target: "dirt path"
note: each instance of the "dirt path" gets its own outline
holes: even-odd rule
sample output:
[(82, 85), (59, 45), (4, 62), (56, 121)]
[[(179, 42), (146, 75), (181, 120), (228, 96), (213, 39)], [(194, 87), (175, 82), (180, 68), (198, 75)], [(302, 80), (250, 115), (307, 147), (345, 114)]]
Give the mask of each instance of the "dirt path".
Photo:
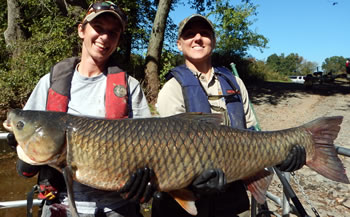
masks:
[[(327, 116), (344, 116), (341, 130), (335, 142), (336, 145), (350, 148), (350, 138), (349, 134), (350, 128), (350, 87), (345, 85), (329, 85), (317, 86), (310, 90), (305, 90), (302, 85), (269, 83), (257, 87), (251, 88), (249, 92), (262, 130), (272, 130), (288, 128), (297, 126), (317, 118)], [(312, 205), (321, 216), (335, 217), (350, 216), (350, 185), (334, 182), (319, 175), (305, 166), (300, 170), (296, 172), (296, 176), (304, 190), (300, 190), (293, 177), (291, 183), (298, 197), (309, 215), (316, 216), (311, 209)], [(278, 196), (281, 196), (281, 185), (277, 177), (270, 187), (269, 191)], [(341, 156), (342, 161), (347, 169), (347, 174), (350, 178), (350, 158)], [(274, 211), (279, 210), (278, 213), (282, 214), (279, 208), (273, 204), (269, 207)], [(306, 197), (301, 191), (305, 192)]]

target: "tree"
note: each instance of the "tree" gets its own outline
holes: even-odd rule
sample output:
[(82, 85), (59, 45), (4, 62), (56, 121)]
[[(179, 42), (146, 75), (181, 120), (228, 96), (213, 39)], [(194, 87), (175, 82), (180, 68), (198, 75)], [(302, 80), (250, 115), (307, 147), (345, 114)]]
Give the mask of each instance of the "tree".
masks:
[[(80, 55), (80, 40), (76, 34), (77, 26), (83, 18), (84, 12), (94, 0), (20, 0), (0, 1), (0, 18), (5, 21), (8, 14), (15, 18), (0, 23), (1, 33), (8, 27), (8, 33), (12, 32), (16, 36), (6, 36), (9, 44), (15, 44), (11, 49), (0, 49), (0, 87), (5, 94), (0, 95), (0, 107), (4, 108), (11, 107), (22, 107), (39, 78), (48, 73), (52, 65), (65, 58)], [(150, 102), (154, 102), (160, 85), (159, 74), (163, 76), (165, 72), (177, 64), (179, 56), (175, 49), (175, 44), (171, 44), (176, 41), (177, 29), (172, 20), (168, 18), (170, 10), (174, 8), (176, 4), (185, 3), (199, 12), (206, 10), (214, 11), (218, 8), (217, 13), (225, 12), (225, 5), (229, 6), (228, 1), (198, 0), (181, 1), (177, 0), (161, 0), (157, 1), (147, 0), (118, 0), (118, 4), (128, 15), (128, 23), (127, 30), (122, 37), (120, 48), (113, 56), (118, 63), (132, 75), (136, 75), (139, 80), (146, 79), (146, 91), (149, 95)], [(219, 50), (222, 54), (243, 55), (248, 46), (264, 46), (264, 40), (257, 43), (262, 37), (255, 37), (248, 27), (252, 24), (246, 18), (255, 14), (253, 5), (249, 5), (233, 11), (231, 5), (223, 18), (223, 25), (217, 27), (218, 35), (226, 28), (230, 28), (226, 33), (239, 38), (234, 45), (228, 41), (220, 44)], [(0, 39), (0, 48), (5, 48), (5, 34)], [(234, 21), (230, 16), (236, 17), (237, 21), (234, 25), (229, 23)], [(141, 55), (148, 47), (146, 59)], [(251, 0), (243, 0), (244, 4), (248, 4)], [(225, 39), (222, 34), (219, 38)], [(240, 21), (245, 23), (239, 25)], [(238, 31), (234, 29), (241, 27)], [(142, 73), (133, 73), (135, 71)]]
[(7, 47), (13, 47), (15, 42), (24, 38), (24, 33), (20, 25), (21, 17), (20, 8), (21, 10), (20, 5), (18, 0), (7, 0), (8, 10), (8, 26), (4, 33), (4, 36)]
[(266, 65), (268, 65), (268, 67), (272, 69), (272, 70), (277, 72), (280, 71), (280, 67), (282, 60), (283, 58), (284, 60), (284, 54), (282, 53), (279, 57), (277, 54), (273, 54), (268, 57), (266, 61)]
[(217, 5), (215, 10), (209, 14), (215, 17), (216, 34), (217, 41), (216, 48), (216, 52), (226, 55), (237, 55), (242, 57), (246, 55), (249, 47), (265, 48), (268, 41), (265, 37), (261, 35), (256, 33), (249, 29), (253, 22), (249, 19), (256, 14), (256, 6), (248, 2), (244, 4), (235, 6), (231, 5), (229, 1), (217, 1)]
[(162, 48), (164, 37), (166, 22), (170, 9), (170, 7), (172, 0), (160, 0), (158, 8), (155, 19), (153, 23), (153, 26), (149, 44), (148, 45), (145, 68), (146, 82), (148, 100), (152, 103), (154, 103), (158, 93), (160, 85), (159, 74), (159, 65)]
[(285, 74), (290, 75), (297, 74), (295, 75), (301, 74), (300, 67), (303, 60), (304, 59), (297, 54), (293, 53), (292, 53), (285, 57), (282, 67)]
[[(247, 19), (254, 14), (256, 7), (248, 0), (241, 0), (246, 4), (234, 7), (233, 5), (229, 4), (229, 1), (225, 0), (214, 1), (210, 0), (205, 1), (201, 0), (192, 0), (188, 2), (197, 9), (197, 12), (202, 12), (207, 8), (215, 11), (212, 14), (217, 17), (217, 20), (221, 20), (216, 32), (218, 40), (217, 41), (217, 46), (219, 53), (223, 56), (233, 56), (237, 55), (244, 56), (249, 46), (260, 47), (266, 47), (267, 39), (262, 36), (250, 31), (249, 26), (253, 23)], [(175, 2), (168, 0), (160, 0), (157, 11), (165, 11), (161, 19), (165, 19), (163, 21), (156, 19), (153, 24), (152, 34), (154, 34), (155, 38), (151, 38), (148, 49), (145, 74), (147, 86), (146, 90), (149, 92), (148, 98), (152, 103), (156, 98), (159, 87), (159, 58), (161, 54), (163, 39), (157, 30), (163, 27), (158, 26), (158, 22), (165, 23), (168, 16), (169, 10)]]
[[(6, 45), (4, 34), (1, 34), (0, 37), (0, 71), (4, 71), (8, 70), (7, 66), (7, 62), (10, 56)], [(6, 9), (7, 7), (7, 2), (5, 1), (0, 1), (0, 33), (5, 32), (6, 29), (8, 25), (6, 21), (7, 18), (8, 20), (7, 14), (8, 14)]]
[(300, 75), (302, 74), (300, 69), (303, 61), (303, 58), (298, 55), (299, 54), (292, 53), (287, 56), (283, 53), (279, 56), (277, 54), (273, 54), (268, 57), (266, 63), (269, 67), (275, 71), (285, 75)]
[(301, 74), (304, 75), (310, 74), (316, 71), (317, 67), (317, 63), (316, 62), (312, 62), (304, 60), (303, 61), (301, 64), (300, 69), (299, 69)]
[(322, 68), (325, 72), (329, 73), (330, 72), (341, 74), (346, 72), (345, 66), (346, 60), (346, 58), (341, 56), (331, 56), (333, 57), (326, 58), (322, 64)]
[[(70, 56), (74, 56), (79, 54), (79, 47), (78, 38), (76, 34), (76, 28), (81, 19), (80, 13), (74, 13), (79, 8), (68, 7), (70, 12), (65, 16), (57, 5), (55, 1), (47, 0), (35, 1), (37, 0), (22, 0), (20, 3), (20, 18), (15, 19), (21, 22), (16, 22), (20, 27), (26, 37), (10, 37), (11, 45), (8, 50), (9, 57), (6, 63), (6, 70), (0, 70), (0, 88), (4, 91), (0, 96), (0, 109), (4, 110), (9, 107), (23, 107), (29, 95), (41, 76), (49, 72), (51, 66), (58, 61)], [(11, 5), (6, 6), (11, 7)]]

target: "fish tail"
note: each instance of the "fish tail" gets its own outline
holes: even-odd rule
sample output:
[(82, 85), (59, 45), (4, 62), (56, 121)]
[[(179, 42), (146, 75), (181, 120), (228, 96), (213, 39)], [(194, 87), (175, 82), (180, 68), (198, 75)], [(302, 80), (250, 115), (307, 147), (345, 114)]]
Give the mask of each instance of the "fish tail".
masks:
[(332, 117), (326, 117), (318, 119), (304, 125), (306, 127), (307, 131), (311, 133), (314, 146), (315, 152), (311, 159), (307, 159), (306, 165), (315, 171), (329, 179), (340, 182), (345, 183), (350, 183), (345, 170), (344, 166), (338, 156), (334, 145), (334, 141), (337, 137), (340, 130), (340, 124), (342, 123), (343, 117), (341, 116), (336, 116)]

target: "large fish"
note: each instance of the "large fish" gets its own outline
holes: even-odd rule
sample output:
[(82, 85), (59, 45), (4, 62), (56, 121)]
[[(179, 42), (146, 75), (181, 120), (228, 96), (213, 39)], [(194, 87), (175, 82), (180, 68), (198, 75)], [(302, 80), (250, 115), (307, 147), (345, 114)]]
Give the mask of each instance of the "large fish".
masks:
[(164, 118), (155, 118), (110, 120), (75, 116), (64, 113), (37, 111), (11, 110), (4, 124), (6, 128), (14, 133), (19, 145), (17, 149), (19, 157), (28, 163), (37, 165), (47, 164), (60, 170), (64, 168), (76, 181), (98, 189), (116, 191), (120, 190), (129, 178), (130, 174), (135, 172), (137, 168), (148, 167), (154, 169), (158, 191), (170, 192), (183, 208), (193, 215), (197, 213), (191, 193), (184, 189), (198, 176), (205, 170), (211, 168), (222, 169), (228, 181), (244, 180), (258, 202), (263, 202), (265, 198), (264, 193), (267, 187), (266, 177), (268, 173), (264, 168), (277, 165), (286, 159), (289, 152), (294, 145), (300, 145), (306, 148), (307, 156), (306, 165), (329, 179), (340, 182), (349, 183), (343, 164), (338, 157), (333, 142), (337, 137), (343, 117), (324, 117), (298, 127), (279, 131), (261, 132), (235, 129), (227, 126), (220, 125), (221, 115), (211, 114), (187, 113)]

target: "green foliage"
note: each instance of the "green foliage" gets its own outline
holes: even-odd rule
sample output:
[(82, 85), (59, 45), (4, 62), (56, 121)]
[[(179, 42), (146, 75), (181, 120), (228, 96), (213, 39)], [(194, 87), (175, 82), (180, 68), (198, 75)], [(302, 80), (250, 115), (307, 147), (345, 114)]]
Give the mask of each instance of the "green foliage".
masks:
[(307, 61), (304, 60), (301, 65), (300, 68), (300, 74), (304, 75), (311, 74), (316, 71), (317, 67), (317, 63), (313, 62)]
[[(82, 20), (86, 7), (94, 0), (78, 1), (66, 1), (68, 8), (57, 5), (59, 1), (45, 0), (21, 0), (20, 4), (21, 10), (21, 26), (25, 33), (26, 39), (16, 43), (15, 47), (10, 50), (6, 48), (3, 33), (0, 37), (0, 88), (4, 91), (0, 96), (0, 110), (10, 107), (22, 107), (25, 103), (34, 86), (43, 75), (49, 72), (51, 66), (65, 58), (79, 55), (81, 42), (77, 35), (77, 24)], [(252, 23), (251, 19), (256, 13), (256, 7), (247, 0), (240, 4), (233, 6), (226, 0), (213, 1), (209, 0), (189, 0), (191, 6), (197, 8), (197, 12), (213, 11), (212, 15), (217, 26), (217, 44), (218, 62), (228, 67), (232, 60), (236, 63), (240, 74), (245, 79), (265, 79), (265, 74), (259, 73), (264, 70), (263, 66), (254, 66), (252, 61), (244, 59), (248, 47), (264, 48), (267, 42), (266, 38), (250, 30)], [(144, 60), (142, 53), (147, 47), (150, 34), (152, 30), (153, 22), (159, 1), (143, 0), (118, 0), (118, 5), (128, 13), (128, 26), (121, 43), (119, 52), (112, 56), (122, 65), (120, 66), (126, 70), (133, 76), (140, 80), (144, 79)], [(167, 30), (165, 34), (165, 43), (159, 68), (161, 81), (164, 82), (164, 76), (171, 68), (182, 63), (182, 57), (177, 53), (174, 43), (176, 41), (177, 29), (172, 20), (167, 19)], [(5, 30), (7, 25), (7, 6), (6, 1), (0, 1), (0, 30), (2, 34)], [(184, 1), (174, 0), (171, 9), (175, 8), (177, 3), (184, 3)], [(71, 6), (72, 2), (82, 5)]]
[(124, 35), (123, 39), (121, 46), (121, 50), (126, 50), (128, 54), (128, 51), (140, 54), (138, 51), (146, 49), (148, 44), (149, 39), (158, 5), (158, 1), (144, 0), (120, 0), (115, 2), (121, 6), (128, 16), (128, 20), (127, 31)]
[(177, 64), (182, 60), (182, 56), (180, 54), (171, 52), (171, 51), (164, 49), (163, 50), (161, 58), (161, 65), (159, 77), (161, 86), (166, 82), (166, 78), (165, 77), (166, 75), (170, 70), (180, 64)]
[(52, 65), (65, 58), (78, 54), (79, 49), (78, 44), (80, 44), (76, 33), (78, 24), (81, 18), (73, 15), (63, 16), (58, 9), (53, 1), (45, 0), (41, 0), (39, 5), (37, 1), (28, 0), (21, 2), (21, 7), (25, 8), (24, 12), (23, 27), (26, 31), (29, 37), (24, 40), (16, 42), (15, 47), (11, 50), (12, 56), (6, 63), (8, 68), (1, 71), (0, 84), (4, 93), (0, 97), (0, 103), (1, 109), (9, 107), (22, 107), (25, 103), (29, 95), (41, 76), (49, 72)]
[(260, 79), (260, 80), (273, 81), (288, 81), (288, 76), (282, 74), (274, 70), (262, 61), (253, 61), (249, 66), (249, 70), (253, 77), (261, 78)]
[(249, 47), (261, 48), (265, 48), (268, 41), (265, 37), (254, 32), (250, 28), (254, 21), (250, 20), (252, 16), (256, 14), (256, 6), (251, 3), (240, 4), (235, 6), (231, 5), (229, 1), (217, 1), (217, 3), (215, 11), (211, 13), (215, 17), (214, 21), (216, 29), (216, 35), (217, 41), (216, 48), (216, 52), (224, 53), (228, 53), (241, 56), (245, 56), (247, 51)]
[(261, 73), (257, 70), (252, 70), (251, 66), (254, 61), (250, 59), (244, 58), (238, 55), (226, 53), (227, 54), (217, 53), (219, 52), (214, 52), (212, 56), (212, 61), (214, 66), (218, 67), (219, 66), (223, 66), (231, 70), (232, 72), (231, 63), (234, 63), (238, 73), (241, 79), (246, 83), (254, 83), (265, 80), (264, 74)]
[[(292, 53), (286, 56), (282, 53), (280, 56), (273, 54), (268, 57), (266, 63), (262, 61), (254, 61), (250, 64), (249, 69), (250, 73), (254, 76), (262, 77), (264, 80), (275, 81), (289, 81), (288, 75), (306, 75), (311, 73), (315, 71), (317, 64), (306, 60), (302, 57), (297, 54)], [(265, 75), (263, 77), (259, 74)]]
[(278, 72), (284, 75), (306, 75), (306, 73), (310, 73), (315, 68), (315, 64), (306, 61), (300, 56), (298, 54), (292, 53), (287, 56), (286, 56), (282, 53), (279, 57), (276, 53), (271, 55), (267, 58), (266, 65), (274, 71)]
[(128, 65), (118, 64), (119, 65), (128, 72), (128, 74), (134, 77), (140, 81), (144, 80), (144, 66), (145, 62), (144, 58), (140, 55), (134, 54), (132, 54), (130, 59), (130, 63)]
[(345, 65), (346, 61), (346, 58), (341, 56), (331, 56), (333, 57), (326, 58), (322, 64), (322, 69), (327, 73), (331, 72), (337, 74), (345, 73), (346, 71)]

